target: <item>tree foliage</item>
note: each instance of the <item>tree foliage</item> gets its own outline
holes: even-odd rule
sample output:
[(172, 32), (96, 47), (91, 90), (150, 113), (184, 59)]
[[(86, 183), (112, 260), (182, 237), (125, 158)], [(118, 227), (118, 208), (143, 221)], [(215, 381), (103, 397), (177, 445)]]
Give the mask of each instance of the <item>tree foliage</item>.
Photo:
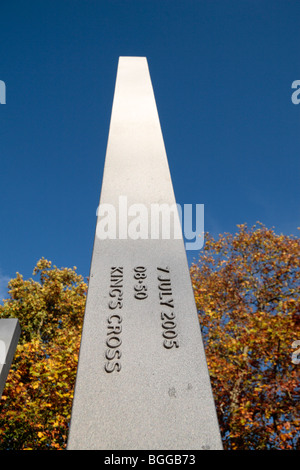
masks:
[(22, 333), (0, 403), (0, 449), (64, 449), (66, 444), (76, 372), (82, 322), (86, 297), (87, 286), (82, 277), (76, 273), (76, 269), (58, 268), (42, 257), (34, 269), (33, 274), (40, 277), (38, 281), (32, 279), (26, 280), (19, 274), (8, 283), (10, 298), (4, 301), (4, 305), (0, 307), (0, 318), (12, 317), (20, 319)]
[(207, 358), (223, 441), (225, 449), (300, 449), (300, 385), (299, 381), (300, 365), (292, 361), (293, 343), (300, 340), (300, 239), (277, 234), (260, 224), (249, 229), (246, 225), (238, 225), (239, 231), (235, 235), (227, 234), (220, 235), (217, 240), (207, 234), (205, 245), (198, 262), (191, 266), (191, 275)]

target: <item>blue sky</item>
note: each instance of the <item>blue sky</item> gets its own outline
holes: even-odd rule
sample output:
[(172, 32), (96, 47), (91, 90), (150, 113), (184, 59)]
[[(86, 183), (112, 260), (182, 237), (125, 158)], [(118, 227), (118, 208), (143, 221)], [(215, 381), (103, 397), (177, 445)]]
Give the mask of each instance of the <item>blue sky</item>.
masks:
[[(43, 256), (58, 266), (77, 267), (80, 274), (88, 277), (92, 250), (118, 60), (119, 56), (147, 56), (177, 201), (181, 204), (205, 204), (205, 230), (216, 236), (223, 232), (236, 232), (236, 224), (261, 222), (278, 233), (297, 234), (299, 223), (299, 194), (300, 106), (292, 103), (292, 81), (300, 79), (299, 45), (300, 33), (300, 2), (295, 0), (139, 0), (2, 0), (0, 6), (0, 79), (6, 83), (6, 104), (0, 107), (0, 298), (8, 281), (17, 271), (30, 278), (36, 262)], [(189, 262), (198, 253), (189, 251)]]

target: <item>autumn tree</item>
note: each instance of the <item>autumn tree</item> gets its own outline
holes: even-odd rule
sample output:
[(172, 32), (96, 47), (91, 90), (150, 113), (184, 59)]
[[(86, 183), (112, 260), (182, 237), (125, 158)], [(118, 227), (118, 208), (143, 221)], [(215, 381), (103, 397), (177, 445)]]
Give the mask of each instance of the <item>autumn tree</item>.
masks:
[(81, 330), (85, 305), (87, 286), (82, 277), (76, 273), (76, 268), (71, 269), (65, 268), (59, 269), (50, 262), (43, 258), (35, 266), (33, 273), (39, 280), (25, 280), (19, 273), (8, 284), (10, 298), (4, 301), (4, 305), (0, 307), (0, 318), (14, 317), (19, 319), (22, 331), (13, 362), (0, 403), (0, 449), (63, 449), (66, 445), (76, 373)]
[(251, 228), (241, 224), (236, 235), (221, 234), (217, 240), (206, 234), (206, 241), (198, 262), (191, 266), (191, 275), (212, 385), (225, 449), (300, 449), (300, 364), (292, 360), (293, 346), (300, 338), (300, 240), (296, 237), (275, 234), (273, 230), (259, 224)]

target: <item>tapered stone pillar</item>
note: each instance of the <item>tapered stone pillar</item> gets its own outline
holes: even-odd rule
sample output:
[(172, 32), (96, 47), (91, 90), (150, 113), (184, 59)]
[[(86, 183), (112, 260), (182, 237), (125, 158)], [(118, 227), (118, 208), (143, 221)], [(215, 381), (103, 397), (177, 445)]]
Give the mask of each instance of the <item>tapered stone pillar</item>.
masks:
[(19, 339), (21, 331), (20, 325), (18, 320), (13, 318), (7, 318), (3, 319), (0, 319), (0, 400), (2, 395), (5, 385), (7, 377), (9, 373)]
[[(121, 57), (119, 61), (93, 252), (69, 436), (68, 449), (222, 449), (219, 429), (185, 251), (182, 235), (172, 235), (178, 217), (177, 212), (170, 225), (170, 237), (166, 234), (167, 222), (157, 230), (158, 219), (153, 216), (161, 205), (174, 208), (175, 201), (170, 173), (146, 58), (138, 57)], [(107, 236), (105, 240), (105, 224)]]

